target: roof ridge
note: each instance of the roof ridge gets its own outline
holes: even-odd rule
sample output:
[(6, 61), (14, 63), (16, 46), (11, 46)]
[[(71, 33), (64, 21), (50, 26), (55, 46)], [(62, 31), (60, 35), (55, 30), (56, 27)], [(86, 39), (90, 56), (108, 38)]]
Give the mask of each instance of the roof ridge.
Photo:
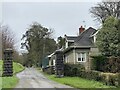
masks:
[(65, 36), (68, 37), (79, 37), (77, 36)]
[[(85, 30), (76, 38), (75, 42), (82, 38), (82, 36), (83, 34), (88, 32), (88, 29)], [(80, 37), (79, 39), (78, 37)], [(78, 39), (77, 38), (78, 38)]]
[[(89, 28), (83, 31), (75, 40), (73, 45), (77, 45), (77, 43), (78, 41), (79, 43), (82, 38), (87, 38), (87, 36), (90, 36), (88, 35), (92, 33), (93, 35), (92, 31), (93, 32), (97, 31), (97, 30), (91, 27), (89, 27)], [(86, 37), (87, 32), (88, 34)], [(91, 33), (89, 33), (90, 31)], [(81, 43), (82, 43), (83, 42), (81, 42)]]

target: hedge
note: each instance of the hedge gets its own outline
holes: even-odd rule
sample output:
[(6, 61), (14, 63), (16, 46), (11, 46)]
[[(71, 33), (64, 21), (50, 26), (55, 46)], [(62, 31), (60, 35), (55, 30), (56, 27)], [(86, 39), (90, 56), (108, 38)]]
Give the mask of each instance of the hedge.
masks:
[(92, 58), (92, 69), (98, 71), (106, 72), (115, 73), (120, 73), (120, 57), (115, 57), (111, 56), (113, 57), (98, 56), (92, 56), (93, 60)]
[(120, 57), (116, 57), (112, 56), (113, 57), (109, 57), (106, 65), (105, 66), (105, 72), (118, 73), (120, 73)]
[(85, 70), (84, 66), (80, 64), (64, 64), (64, 75), (67, 76), (78, 76), (78, 72), (82, 70)]
[(120, 86), (120, 73), (115, 73), (117, 74), (113, 73), (100, 73), (101, 81), (105, 83), (107, 85)]
[(84, 67), (83, 66), (78, 64), (79, 65), (75, 64), (65, 64), (64, 71), (64, 75), (67, 76), (73, 76), (71, 77), (76, 76), (74, 77), (78, 76), (76, 77), (81, 77), (86, 79), (100, 81), (107, 85), (109, 85), (118, 86), (116, 87), (120, 86), (120, 73), (107, 73), (96, 71), (90, 70), (92, 71), (85, 71)]
[(80, 71), (78, 75), (80, 77), (85, 78), (91, 80), (101, 81), (100, 80), (99, 72), (95, 71)]
[(76, 76), (88, 79), (92, 80), (91, 79), (99, 81), (98, 80), (100, 79), (99, 74), (99, 72), (95, 71), (85, 71), (85, 69), (83, 65), (81, 64), (65, 64), (64, 67), (65, 65), (64, 70), (64, 75), (67, 76)]
[(48, 66), (50, 67), (42, 68), (42, 71), (48, 74), (55, 74), (54, 66)]
[(92, 61), (92, 66), (91, 64), (92, 67), (91, 68), (92, 70), (101, 71), (103, 72), (104, 71), (104, 67), (106, 64), (107, 57), (103, 56), (90, 56), (93, 58)]

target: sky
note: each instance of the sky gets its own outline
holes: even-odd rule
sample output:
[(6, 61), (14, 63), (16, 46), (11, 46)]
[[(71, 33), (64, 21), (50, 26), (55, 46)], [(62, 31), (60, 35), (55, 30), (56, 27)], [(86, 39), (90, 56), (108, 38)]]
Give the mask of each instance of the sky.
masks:
[(90, 3), (88, 0), (83, 2), (70, 2), (67, 0), (67, 2), (56, 2), (53, 0), (51, 1), (53, 2), (48, 2), (45, 0), (46, 2), (36, 2), (33, 0), (29, 0), (33, 2), (16, 2), (13, 0), (14, 2), (9, 2), (6, 0), (6, 2), (4, 2), (0, 3), (0, 23), (5, 24), (3, 25), (8, 25), (12, 31), (13, 33), (14, 31), (15, 35), (16, 42), (15, 46), (19, 51), (20, 49), (21, 38), (22, 36), (33, 22), (37, 22), (46, 27), (54, 29), (54, 36), (53, 36), (55, 39), (60, 36), (69, 35), (73, 35), (73, 36), (77, 35), (79, 28), (82, 24), (82, 26), (87, 26), (84, 28), (92, 27), (97, 29), (98, 25), (97, 26), (89, 11), (90, 8), (96, 5), (97, 1), (92, 0)]

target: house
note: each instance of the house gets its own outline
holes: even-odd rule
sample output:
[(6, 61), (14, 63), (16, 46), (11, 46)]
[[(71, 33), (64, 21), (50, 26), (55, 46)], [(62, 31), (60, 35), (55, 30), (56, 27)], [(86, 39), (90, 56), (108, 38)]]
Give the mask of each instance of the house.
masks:
[(48, 55), (49, 59), (49, 66), (55, 66), (55, 56), (53, 52), (52, 54)]
[(92, 55), (99, 54), (99, 52), (96, 46), (95, 45), (96, 40), (96, 36), (98, 32), (97, 30), (91, 27), (89, 27), (89, 28), (85, 30), (86, 29), (81, 26), (79, 29), (79, 35), (77, 36), (69, 36), (65, 35), (65, 42), (64, 57), (64, 61), (65, 63), (78, 64), (82, 64), (85, 68), (86, 70), (90, 70), (91, 65), (90, 62), (91, 64), (91, 60), (90, 56)]
[(42, 68), (46, 68), (51, 66), (55, 66), (55, 58), (54, 51), (53, 53), (45, 57), (42, 61)]
[(48, 67), (53, 66), (54, 68), (56, 61), (56, 52), (59, 51), (63, 51), (63, 49), (62, 48), (57, 50), (51, 54), (47, 56), (48, 58), (48, 62), (47, 66), (50, 66)]

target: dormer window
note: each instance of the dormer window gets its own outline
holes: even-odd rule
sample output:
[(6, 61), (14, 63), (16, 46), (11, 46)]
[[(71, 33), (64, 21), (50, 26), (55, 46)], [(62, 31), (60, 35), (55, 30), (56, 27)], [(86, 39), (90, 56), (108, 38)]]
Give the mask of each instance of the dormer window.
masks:
[(75, 39), (78, 37), (76, 36), (69, 36), (65, 35), (65, 48), (67, 48), (73, 44)]

